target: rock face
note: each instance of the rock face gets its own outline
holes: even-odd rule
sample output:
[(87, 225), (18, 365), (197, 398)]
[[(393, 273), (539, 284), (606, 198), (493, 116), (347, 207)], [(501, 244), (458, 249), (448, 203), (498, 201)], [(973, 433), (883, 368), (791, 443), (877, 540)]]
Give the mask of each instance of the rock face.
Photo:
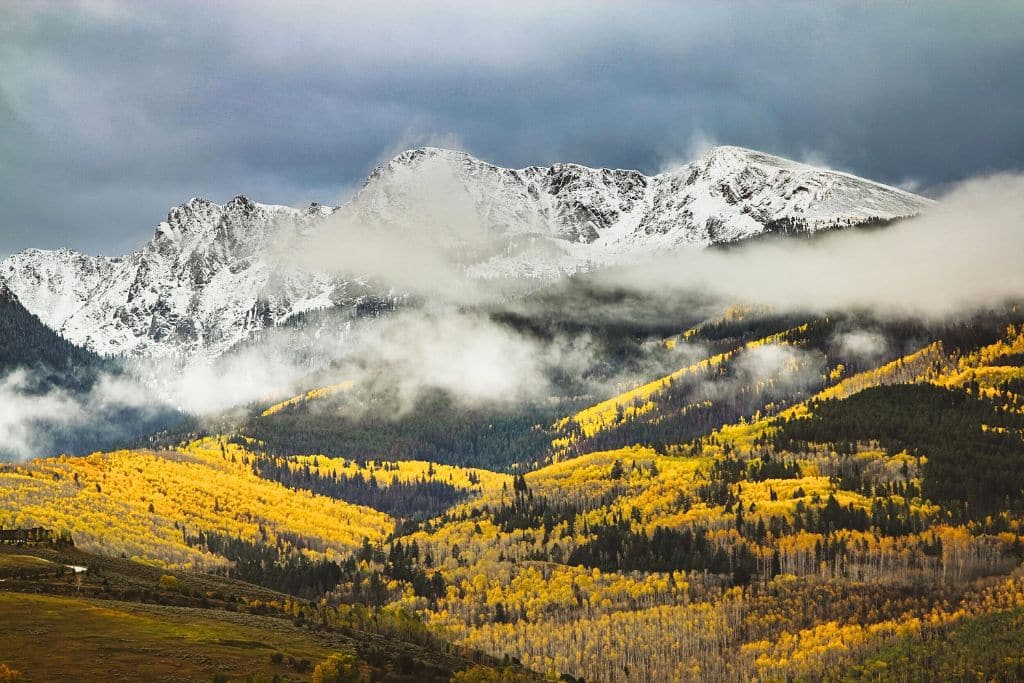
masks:
[(735, 241), (770, 232), (810, 232), (914, 215), (930, 204), (928, 199), (846, 174), (823, 170), (746, 149), (719, 146), (698, 161), (652, 177), (633, 170), (595, 169), (572, 164), (506, 170), (460, 152), (430, 148), (407, 151), (375, 170), (355, 197), (339, 209), (315, 205), (302, 209), (258, 204), (240, 195), (223, 206), (197, 198), (173, 209), (140, 250), (122, 257), (94, 257), (64, 249), (55, 251), (27, 250), (0, 262), (0, 276), (28, 309), (68, 339), (99, 353), (155, 357), (199, 355), (215, 357), (266, 327), (278, 325), (305, 311), (340, 306), (358, 307), (374, 293), (357, 273), (329, 274), (301, 266), (304, 240), (324, 229), (329, 217), (385, 230), (427, 231), (431, 243), (465, 254), (461, 262), (469, 276), (479, 278), (552, 277), (582, 269), (635, 261), (676, 250)]
[(51, 251), (31, 249), (11, 256), (0, 263), (0, 274), (18, 294), (24, 305), (52, 329), (59, 329), (67, 318), (85, 305), (91, 292), (113, 271), (121, 259), (102, 257), (92, 257), (66, 249)]
[(349, 303), (349, 283), (291, 267), (287, 253), (274, 249), (277, 240), (286, 245), (329, 215), (332, 210), (315, 205), (303, 210), (257, 204), (239, 196), (222, 206), (197, 198), (171, 210), (166, 220), (158, 225), (153, 238), (137, 252), (119, 258), (91, 257), (65, 250), (49, 252), (33, 250), (11, 256), (0, 265), (0, 275), (34, 313), (69, 340), (105, 355), (122, 354), (145, 356), (187, 355), (199, 352), (214, 357), (265, 326), (278, 324), (298, 312)]

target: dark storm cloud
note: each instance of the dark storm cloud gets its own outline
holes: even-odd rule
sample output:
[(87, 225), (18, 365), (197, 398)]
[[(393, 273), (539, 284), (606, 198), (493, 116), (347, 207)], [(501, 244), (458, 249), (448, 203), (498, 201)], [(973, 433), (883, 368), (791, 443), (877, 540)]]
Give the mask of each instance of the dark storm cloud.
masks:
[(223, 201), (240, 192), (267, 203), (339, 202), (382, 158), (418, 144), (456, 145), (498, 164), (516, 166), (564, 160), (653, 171), (689, 156), (704, 141), (737, 144), (829, 165), (894, 184), (911, 182), (928, 187), (995, 170), (1018, 169), (1024, 159), (1024, 128), (1018, 125), (1024, 94), (1024, 3), (697, 3), (615, 5), (602, 3), (304, 3), (139, 3), (5, 4), (0, 17), (0, 254), (30, 246), (69, 245), (89, 251), (122, 252), (139, 244), (170, 206), (197, 194)]

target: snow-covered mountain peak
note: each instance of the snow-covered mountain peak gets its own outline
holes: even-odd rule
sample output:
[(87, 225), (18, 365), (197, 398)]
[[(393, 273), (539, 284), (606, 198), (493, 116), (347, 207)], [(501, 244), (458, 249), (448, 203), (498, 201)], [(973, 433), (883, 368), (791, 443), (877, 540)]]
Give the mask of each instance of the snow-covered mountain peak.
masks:
[(152, 239), (135, 252), (119, 258), (93, 257), (66, 250), (53, 251), (29, 250), (5, 259), (0, 266), (0, 274), (29, 309), (68, 339), (102, 353), (156, 356), (192, 354), (217, 355), (268, 325), (275, 325), (304, 310), (329, 307), (354, 299), (348, 295), (361, 287), (296, 268), (287, 248), (298, 248), (297, 237), (313, 231), (333, 210), (316, 204), (304, 209), (262, 204), (240, 195), (222, 205), (197, 197), (171, 209), (156, 229)]
[[(408, 150), (379, 166), (351, 200), (339, 209), (314, 203), (302, 209), (258, 203), (241, 194), (222, 205), (197, 197), (171, 209), (149, 242), (124, 258), (93, 257), (69, 250), (28, 250), (0, 262), (0, 276), (28, 309), (68, 338), (103, 354), (176, 355), (195, 353), (214, 356), (264, 329), (309, 309), (356, 305), (371, 292), (364, 273), (320, 273), (300, 266), (306, 238), (320, 233), (325, 226), (400, 231), (430, 250), (451, 249), (456, 263), (473, 278), (548, 278), (589, 268), (632, 262), (684, 248), (702, 247), (773, 232), (805, 233), (914, 215), (932, 202), (896, 188), (744, 148), (723, 145), (678, 168), (652, 176), (630, 169), (593, 168), (570, 162), (508, 170), (460, 151), (429, 147)], [(330, 253), (316, 262), (331, 264)]]
[(789, 159), (742, 147), (730, 145), (722, 145), (711, 148), (701, 157), (693, 161), (690, 165), (700, 167), (706, 172), (711, 173), (716, 171), (720, 173), (734, 171), (741, 171), (744, 167), (754, 164), (791, 170), (820, 170), (806, 164)]
[(808, 232), (916, 214), (931, 202), (909, 193), (852, 176), (736, 146), (722, 146), (711, 149), (700, 159), (651, 177), (635, 170), (595, 168), (569, 163), (506, 170), (462, 152), (429, 147), (409, 150), (377, 168), (351, 203), (355, 209), (391, 224), (423, 225), (424, 208), (440, 196), (474, 215), (474, 220), (499, 238), (529, 235), (553, 240), (573, 253), (575, 243), (596, 247), (585, 259), (600, 262), (688, 246), (701, 246), (740, 239), (766, 232)]
[(66, 248), (54, 250), (31, 249), (12, 255), (0, 262), (0, 279), (4, 280), (26, 308), (35, 314), (48, 326), (59, 331), (67, 318), (82, 307), (99, 284), (109, 276), (122, 259), (99, 256), (91, 256)]

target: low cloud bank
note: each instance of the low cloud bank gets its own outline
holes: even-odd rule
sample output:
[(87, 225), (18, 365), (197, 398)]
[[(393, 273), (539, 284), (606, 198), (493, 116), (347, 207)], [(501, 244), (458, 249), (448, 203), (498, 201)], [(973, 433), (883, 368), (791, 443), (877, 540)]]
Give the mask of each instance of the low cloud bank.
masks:
[(697, 291), (724, 301), (766, 304), (784, 311), (866, 310), (879, 315), (935, 318), (962, 315), (1024, 297), (1024, 175), (1006, 174), (968, 181), (957, 187), (925, 214), (873, 230), (844, 230), (804, 240), (783, 239), (755, 242), (734, 248), (683, 252), (644, 266), (610, 270), (596, 277), (604, 286), (651, 293), (655, 297)]
[(81, 452), (129, 440), (135, 436), (132, 429), (155, 425), (173, 413), (165, 403), (154, 398), (152, 391), (132, 378), (111, 374), (102, 374), (87, 392), (74, 392), (58, 387), (47, 386), (33, 370), (17, 369), (0, 378), (0, 461), (50, 455), (63, 451)]

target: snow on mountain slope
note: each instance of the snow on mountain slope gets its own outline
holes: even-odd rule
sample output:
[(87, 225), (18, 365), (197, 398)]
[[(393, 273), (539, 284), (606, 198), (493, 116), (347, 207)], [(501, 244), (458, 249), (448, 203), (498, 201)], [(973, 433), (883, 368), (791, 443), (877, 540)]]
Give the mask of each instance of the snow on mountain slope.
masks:
[[(329, 305), (339, 293), (330, 279), (292, 273), (285, 256), (272, 250), (272, 241), (283, 235), (301, 233), (330, 211), (317, 206), (303, 211), (283, 207), (259, 205), (239, 196), (222, 206), (196, 198), (171, 211), (166, 221), (160, 224), (153, 239), (140, 250), (124, 258), (120, 266), (65, 323), (62, 329), (66, 336), (100, 352), (162, 355), (166, 351), (190, 352), (202, 348), (216, 355), (265, 325), (279, 322), (307, 307)], [(283, 286), (298, 278), (304, 287), (288, 288)]]
[(303, 311), (359, 303), (372, 292), (359, 273), (325, 274), (303, 265), (303, 240), (331, 225), (354, 223), (382, 230), (411, 231), (432, 245), (460, 254), (459, 265), (474, 278), (547, 278), (604, 265), (633, 262), (681, 248), (703, 247), (772, 232), (810, 232), (917, 214), (932, 202), (905, 191), (738, 147), (718, 147), (697, 161), (654, 177), (630, 170), (595, 169), (573, 164), (505, 170), (461, 152), (429, 148), (406, 151), (374, 171), (354, 198), (337, 210), (315, 204), (305, 209), (261, 205), (239, 196), (222, 206), (199, 198), (172, 209), (150, 242), (134, 253), (119, 258), (91, 257), (74, 252), (29, 250), (2, 261), (0, 273), (27, 308), (67, 338), (100, 353), (166, 357), (199, 353), (212, 358), (267, 327), (277, 325)]
[(67, 319), (84, 305), (98, 285), (107, 278), (120, 261), (116, 258), (88, 256), (68, 249), (50, 251), (35, 249), (30, 249), (11, 256), (0, 263), (0, 279), (8, 282), (18, 295), (24, 306), (42, 320), (51, 329), (59, 330)]
[(586, 263), (607, 264), (670, 252), (681, 247), (702, 247), (749, 238), (768, 231), (807, 232), (918, 214), (932, 202), (901, 190), (840, 172), (824, 170), (738, 147), (720, 146), (701, 159), (669, 172), (647, 177), (638, 171), (589, 168), (575, 164), (557, 164), (548, 168), (505, 169), (482, 162), (466, 154), (429, 147), (404, 153), (377, 170), (347, 207), (386, 223), (413, 225), (423, 222), (421, 216), (431, 197), (444, 194), (447, 208), (458, 207), (449, 223), (449, 233), (459, 233), (458, 224), (478, 223), (514, 245), (487, 265), (478, 265), (470, 271), (485, 277), (489, 266), (515, 275), (515, 244), (525, 244), (524, 238), (548, 240), (557, 248), (561, 268), (574, 271)]
[(4, 261), (0, 273), (18, 296), (68, 339), (103, 354), (154, 356), (201, 354), (214, 357), (266, 326), (281, 323), (298, 312), (357, 302), (361, 287), (323, 275), (301, 271), (290, 265), (294, 255), (276, 246), (290, 244), (330, 214), (332, 210), (315, 204), (304, 210), (258, 204), (239, 196), (222, 206), (197, 198), (173, 209), (156, 230), (153, 239), (137, 251), (117, 259), (90, 257), (72, 252), (23, 252)]
[(809, 232), (916, 215), (932, 201), (895, 188), (738, 147), (716, 147), (703, 158), (671, 171), (650, 177), (633, 170), (596, 169), (573, 164), (505, 170), (461, 152), (431, 148), (407, 151), (376, 170), (353, 200), (341, 209), (367, 221), (412, 229), (430, 222), (440, 238), (455, 244), (464, 243), (473, 226), (487, 230), (489, 240), (498, 238), (489, 257), (469, 265), (468, 273), (481, 278), (556, 274), (596, 266), (635, 261), (686, 247), (704, 247), (772, 232)]

